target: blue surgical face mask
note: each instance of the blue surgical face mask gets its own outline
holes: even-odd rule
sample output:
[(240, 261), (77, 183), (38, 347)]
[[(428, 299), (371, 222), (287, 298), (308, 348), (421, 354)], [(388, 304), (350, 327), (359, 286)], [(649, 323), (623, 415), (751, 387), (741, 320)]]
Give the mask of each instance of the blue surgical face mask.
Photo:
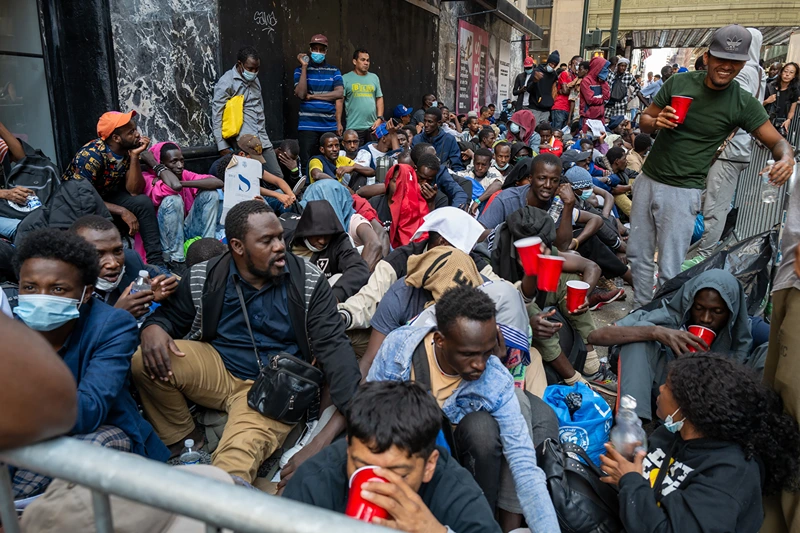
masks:
[(257, 73), (251, 72), (247, 70), (243, 70), (242, 72), (242, 76), (247, 82), (251, 82), (256, 79), (257, 75)]
[(509, 127), (510, 131), (514, 134), (518, 134), (520, 130), (520, 126), (519, 125), (515, 123), (511, 123)]
[(434, 100), (431, 104), (431, 107), (438, 107), (438, 101)]
[(29, 327), (37, 331), (51, 331), (80, 316), (79, 309), (86, 291), (85, 286), (80, 300), (57, 296), (36, 294), (32, 295), (22, 294), (18, 296), (18, 306), (14, 309), (14, 313)]
[(532, 68), (525, 68), (524, 71), (526, 74), (530, 74), (532, 73), (534, 69)]
[(319, 64), (324, 62), (326, 55), (325, 53), (313, 52), (310, 54), (312, 62)]
[(508, 162), (504, 165), (503, 166), (499, 166), (495, 160), (493, 163), (496, 169), (501, 170), (501, 171), (504, 170), (509, 167), (509, 163)]
[(553, 72), (554, 70), (554, 68), (552, 66), (548, 65), (546, 67), (547, 72)]
[(684, 424), (685, 419), (678, 421), (673, 420), (674, 414), (675, 416), (680, 409), (679, 407), (675, 412), (665, 418), (664, 423), (665, 428), (672, 433), (676, 433), (680, 431)]
[(590, 189), (584, 189), (586, 190), (582, 190), (580, 196), (582, 200), (588, 200), (591, 196), (593, 191)]

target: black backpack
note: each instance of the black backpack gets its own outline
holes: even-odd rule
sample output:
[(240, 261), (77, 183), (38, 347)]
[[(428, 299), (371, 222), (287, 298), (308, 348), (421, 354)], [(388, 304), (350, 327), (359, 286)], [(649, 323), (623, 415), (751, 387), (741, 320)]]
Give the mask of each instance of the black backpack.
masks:
[(623, 101), (627, 96), (627, 87), (622, 83), (622, 79), (620, 77), (616, 77), (613, 83), (611, 88), (610, 97), (608, 103), (613, 104)]
[(617, 488), (600, 481), (603, 474), (600, 468), (593, 463), (582, 448), (572, 443), (546, 439), (537, 449), (537, 463), (545, 474), (547, 487), (553, 503), (562, 533), (623, 533), (624, 529), (619, 516), (619, 497)]
[[(19, 186), (33, 190), (43, 206), (47, 206), (60, 183), (60, 176), (57, 168), (53, 163), (41, 150), (33, 148), (25, 142), (21, 141), (26, 156), (16, 163), (5, 178), (5, 182), (0, 185), (5, 189), (10, 189)], [(0, 201), (0, 217), (18, 219), (23, 219), (34, 210), (24, 206), (20, 206), (10, 201)]]

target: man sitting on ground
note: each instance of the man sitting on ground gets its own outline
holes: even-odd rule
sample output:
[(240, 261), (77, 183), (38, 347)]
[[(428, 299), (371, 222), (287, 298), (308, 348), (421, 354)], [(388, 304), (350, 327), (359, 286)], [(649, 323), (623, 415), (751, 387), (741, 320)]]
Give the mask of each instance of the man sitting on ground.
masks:
[(99, 274), (94, 285), (93, 296), (109, 305), (127, 311), (137, 319), (149, 313), (151, 302), (163, 303), (177, 289), (179, 278), (175, 276), (167, 277), (161, 273), (151, 278), (152, 291), (141, 290), (131, 295), (132, 286), (140, 271), (149, 269), (134, 250), (124, 249), (119, 231), (111, 221), (96, 215), (87, 215), (76, 220), (70, 228), (71, 232), (77, 234), (95, 248), (99, 257)]
[(424, 119), (423, 123), (424, 127), (423, 132), (416, 135), (413, 140), (414, 146), (422, 142), (432, 144), (436, 150), (436, 155), (444, 165), (455, 171), (463, 170), (464, 166), (461, 159), (461, 152), (455, 138), (441, 130), (440, 126), (442, 121), (442, 112), (436, 107), (431, 107), (425, 110)]
[[(259, 161), (262, 165), (262, 176), (260, 182), (260, 193), (268, 204), (278, 213), (284, 213), (296, 200), (296, 196), (288, 182), (279, 176), (268, 170), (269, 166), (266, 162), (265, 153), (260, 140), (252, 135), (247, 134), (239, 136), (237, 143), (239, 148), (238, 156)], [(224, 181), (224, 172), (230, 160), (224, 157), (219, 163), (223, 166), (217, 169), (216, 176)]]
[[(675, 293), (661, 301), (658, 307), (650, 311), (638, 310), (620, 320), (614, 325), (597, 329), (589, 335), (589, 342), (603, 346), (621, 345), (618, 370), (619, 395), (632, 395), (637, 401), (636, 414), (643, 420), (652, 420), (652, 399), (658, 396), (659, 387), (666, 382), (668, 362), (692, 351), (711, 351), (726, 355), (743, 363), (749, 354), (752, 341), (744, 292), (738, 280), (726, 270), (713, 269), (703, 273), (685, 283)], [(716, 335), (711, 345), (686, 330), (692, 324), (712, 329)]]
[[(449, 205), (460, 208), (468, 206), (472, 189), (472, 184), (467, 180), (451, 172), (439, 157), (440, 165), (439, 170), (436, 175), (435, 182), (441, 192), (442, 192), (449, 198)], [(436, 150), (434, 146), (429, 143), (421, 142), (417, 142), (410, 151), (410, 155), (414, 165), (417, 166), (422, 155), (426, 153), (436, 155)]]
[[(14, 312), (26, 325), (41, 335), (61, 357), (71, 371), (77, 384), (78, 416), (70, 434), (84, 440), (163, 461), (168, 458), (169, 453), (152, 428), (142, 417), (128, 389), (131, 358), (138, 341), (137, 323), (130, 314), (92, 298), (93, 286), (99, 275), (98, 256), (92, 246), (75, 234), (49, 228), (34, 231), (24, 237), (17, 250), (14, 267), (19, 274), (19, 300)], [(40, 491), (49, 484), (50, 478), (17, 471), (14, 486), (16, 497), (29, 497)]]
[(89, 142), (78, 151), (63, 175), (62, 180), (83, 179), (89, 180), (100, 195), (111, 214), (121, 219), (128, 227), (128, 234), (132, 237), (140, 233), (149, 264), (165, 269), (158, 224), (153, 204), (147, 196), (142, 194), (145, 188), (140, 159), (153, 168), (159, 166), (152, 153), (146, 150), (150, 142), (149, 138), (141, 136), (133, 119), (137, 112), (123, 113), (113, 111), (102, 114), (97, 125), (98, 138)]
[(494, 159), (492, 164), (495, 169), (505, 178), (513, 168), (513, 164), (511, 164), (511, 145), (505, 141), (499, 141), (494, 147)]
[[(146, 415), (166, 444), (177, 454), (188, 437), (202, 444), (202, 433), (195, 425), (187, 404), (187, 399), (199, 405), (228, 413), (228, 423), (212, 458), (212, 464), (251, 483), (263, 461), (282, 445), (292, 426), (264, 416), (248, 405), (248, 394), (262, 366), (278, 353), (288, 353), (309, 362), (316, 359), (322, 368), (334, 404), (342, 411), (356, 390), (361, 376), (338, 313), (329, 283), (316, 267), (286, 251), (281, 223), (273, 211), (262, 201), (246, 201), (234, 206), (226, 216), (226, 230), (229, 252), (222, 256), (194, 266), (180, 284), (177, 293), (146, 319), (141, 331), (141, 348), (133, 357), (132, 372)], [(331, 441), (342, 428), (329, 425), (299, 454), (309, 457)], [(258, 339), (258, 361), (254, 354), (254, 339)], [(252, 330), (251, 336), (244, 314), (246, 310)]]
[(343, 132), (341, 143), (341, 148), (339, 155), (350, 159), (364, 168), (363, 173), (359, 172), (353, 171), (347, 184), (352, 190), (357, 192), (362, 186), (367, 184), (367, 179), (375, 176), (375, 164), (373, 156), (370, 150), (360, 145), (359, 133), (353, 129), (348, 129)]
[(284, 181), (292, 188), (296, 187), (300, 180), (306, 177), (300, 167), (299, 154), (299, 142), (295, 139), (287, 139), (282, 141), (279, 147), (274, 150), (277, 157)]
[(368, 167), (357, 163), (353, 160), (346, 156), (340, 155), (340, 149), (338, 136), (333, 132), (323, 133), (320, 139), (320, 143), (319, 148), (320, 154), (311, 158), (309, 162), (309, 174), (312, 183), (318, 179), (336, 179), (346, 185), (350, 182), (352, 172), (355, 171), (361, 173), (372, 171), (374, 176), (374, 171)]
[(367, 282), (370, 274), (367, 265), (353, 245), (349, 236), (344, 230), (331, 204), (325, 200), (307, 201), (294, 233), (292, 244), (292, 252), (299, 257), (304, 257), (319, 268), (331, 284), (333, 294), (337, 302), (342, 302), (359, 291)]
[(368, 374), (367, 381), (416, 381), (428, 386), (450, 424), (458, 425), (453, 433), (459, 462), (469, 469), (480, 485), (493, 511), (497, 505), (501, 471), (501, 450), (509, 466), (521, 507), (527, 522), (537, 531), (559, 531), (558, 523), (548, 491), (544, 474), (538, 466), (530, 431), (521, 412), (512, 377), (496, 356), (501, 350), (502, 338), (498, 333), (495, 304), (487, 294), (474, 287), (458, 287), (447, 292), (437, 301), (436, 316), (437, 327), (404, 326), (390, 333), (383, 343)]
[(473, 163), (469, 169), (457, 174), (463, 178), (468, 179), (473, 181), (473, 201), (470, 207), (470, 212), (474, 214), (479, 210), (481, 204), (487, 201), (493, 194), (501, 189), (504, 181), (503, 177), (499, 171), (492, 166), (493, 152), (486, 148), (481, 148), (476, 151), (473, 159)]
[(628, 165), (625, 150), (619, 147), (611, 147), (607, 153), (606, 157), (610, 163), (612, 172), (609, 176), (609, 183), (604, 187), (615, 196), (615, 204), (621, 213), (630, 218), (632, 203), (631, 198), (628, 197), (632, 190), (631, 182), (638, 176), (638, 172), (628, 169)]
[(372, 521), (409, 533), (444, 533), (451, 530), (460, 533), (499, 533), (500, 529), (480, 489), (470, 474), (453, 459), (445, 448), (435, 445), (442, 423), (442, 414), (434, 399), (421, 387), (413, 383), (383, 381), (364, 384), (354, 396), (346, 413), (347, 439), (339, 440), (302, 465), (285, 489), (284, 497), (344, 514), (349, 490), (348, 481), (357, 469), (367, 466), (380, 467), (375, 473), (387, 479), (389, 483), (370, 483), (363, 488), (372, 492), (364, 498), (382, 507), (393, 509), (391, 519)]
[(640, 133), (635, 136), (633, 144), (633, 149), (629, 151), (626, 157), (627, 161), (627, 168), (632, 171), (640, 173), (646, 156), (652, 144), (652, 138), (647, 134)]
[(220, 205), (218, 191), (224, 187), (224, 181), (214, 176), (194, 173), (184, 168), (184, 158), (179, 146), (171, 142), (162, 142), (151, 147), (150, 151), (158, 164), (156, 168), (143, 173), (145, 184), (145, 193), (151, 200), (157, 211), (162, 250), (168, 261), (168, 268), (179, 275), (185, 275), (184, 242), (195, 237), (214, 238)]

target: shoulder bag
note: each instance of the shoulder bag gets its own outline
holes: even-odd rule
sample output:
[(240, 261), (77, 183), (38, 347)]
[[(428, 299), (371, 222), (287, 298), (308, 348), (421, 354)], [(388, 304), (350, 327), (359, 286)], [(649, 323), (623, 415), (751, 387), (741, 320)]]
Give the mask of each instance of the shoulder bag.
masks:
[(262, 363), (251, 327), (242, 291), (238, 279), (234, 276), (234, 283), (260, 371), (248, 394), (248, 405), (264, 416), (286, 424), (295, 424), (301, 421), (306, 412), (316, 403), (324, 377), (322, 371), (299, 358), (286, 353), (279, 353), (271, 356), (267, 366)]
[(245, 94), (232, 96), (226, 103), (223, 109), (221, 132), (223, 139), (228, 139), (237, 137), (243, 125), (243, 111)]

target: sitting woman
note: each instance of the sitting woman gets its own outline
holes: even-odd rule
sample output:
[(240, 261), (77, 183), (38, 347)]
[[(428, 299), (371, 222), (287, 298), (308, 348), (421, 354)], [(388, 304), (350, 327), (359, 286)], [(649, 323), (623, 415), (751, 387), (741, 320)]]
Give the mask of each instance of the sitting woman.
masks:
[(607, 455), (601, 456), (603, 470), (608, 474), (601, 481), (619, 486), (620, 517), (626, 531), (670, 533), (730, 532), (755, 533), (761, 528), (764, 515), (762, 495), (798, 489), (798, 464), (800, 460), (800, 434), (796, 420), (783, 411), (783, 405), (778, 395), (760, 383), (760, 379), (750, 370), (727, 357), (710, 354), (694, 354), (675, 359), (669, 366), (666, 383), (659, 388), (657, 416), (666, 422), (651, 435), (647, 452), (640, 451), (631, 462), (606, 443)]
[[(69, 434), (83, 440), (164, 461), (169, 457), (169, 453), (152, 428), (142, 417), (129, 391), (129, 375), (132, 356), (139, 343), (136, 321), (130, 313), (110, 306), (92, 297), (94, 285), (99, 275), (99, 260), (95, 248), (76, 234), (53, 229), (42, 229), (29, 233), (17, 249), (15, 267), (19, 274), (19, 300), (14, 312), (27, 326), (41, 334), (61, 357), (72, 372), (77, 383), (78, 405), (77, 422)], [(49, 483), (50, 479), (17, 470), (14, 485), (15, 497), (27, 497), (42, 491)]]
[(370, 275), (368, 267), (353, 245), (348, 234), (344, 230), (332, 206), (326, 200), (307, 201), (292, 238), (292, 253), (307, 258), (320, 269), (329, 281), (337, 302), (342, 302), (359, 291), (367, 282)]

